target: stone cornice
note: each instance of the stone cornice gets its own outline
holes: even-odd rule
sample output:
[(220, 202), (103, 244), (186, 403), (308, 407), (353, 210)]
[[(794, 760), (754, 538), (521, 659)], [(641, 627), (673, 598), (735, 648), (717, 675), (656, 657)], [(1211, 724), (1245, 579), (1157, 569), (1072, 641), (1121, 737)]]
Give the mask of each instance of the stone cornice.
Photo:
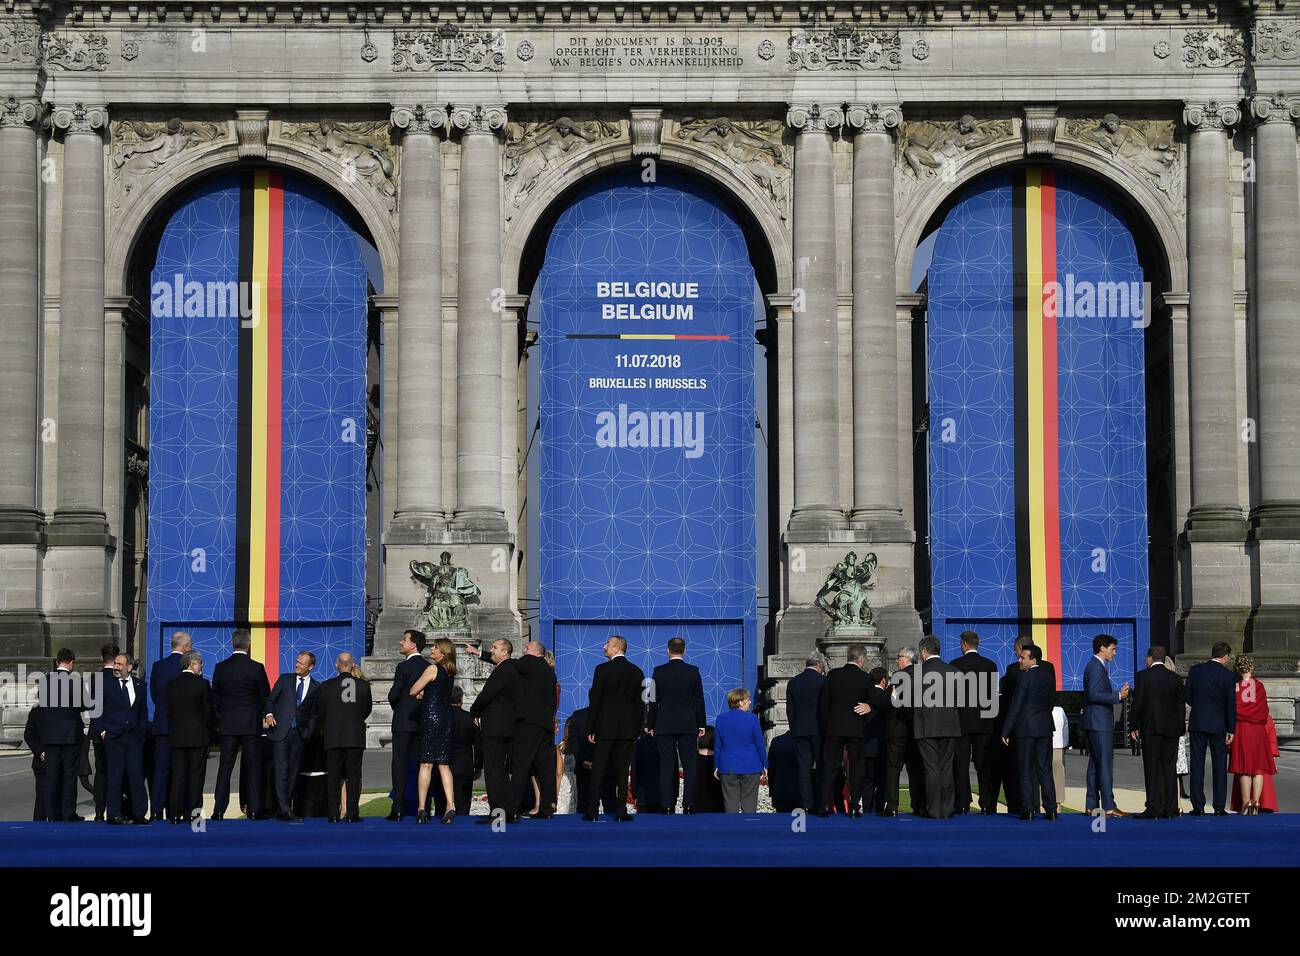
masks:
[[(683, 27), (692, 24), (754, 24), (828, 28), (838, 24), (921, 25), (1087, 23), (1215, 24), (1247, 13), (1255, 8), (1222, 0), (1115, 2), (1077, 2), (976, 0), (972, 2), (874, 0), (863, 3), (812, 3), (771, 0), (684, 2), (677, 0), (600, 0), (578, 4), (567, 0), (535, 0), (531, 2), (430, 3), (388, 2), (384, 0), (322, 0), (266, 2), (162, 2), (142, 4), (135, 0), (101, 0), (95, 3), (5, 0), (4, 11), (39, 19), (61, 28), (97, 24), (161, 25), (289, 23), (321, 23), (378, 26), (429, 25), (448, 22), (497, 26), (530, 23), (569, 29), (585, 23), (628, 26), (643, 24)], [(1268, 9), (1287, 9), (1275, 1)]]

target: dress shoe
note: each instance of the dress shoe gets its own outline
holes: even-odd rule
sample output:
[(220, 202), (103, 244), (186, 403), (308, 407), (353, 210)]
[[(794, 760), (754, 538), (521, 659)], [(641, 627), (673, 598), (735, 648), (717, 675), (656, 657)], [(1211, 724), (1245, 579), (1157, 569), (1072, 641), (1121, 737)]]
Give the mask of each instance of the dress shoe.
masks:
[(1107, 811), (1105, 815), (1109, 818), (1125, 818), (1131, 815), (1117, 808)]
[(1019, 819), (1023, 821), (1030, 821), (1034, 819), (1034, 814), (1028, 811), (1024, 811), (1019, 814)]
[(861, 818), (863, 814), (862, 810), (859, 808), (853, 808), (849, 815), (853, 818)]
[(332, 824), (336, 824), (340, 822), (340, 818), (336, 816), (332, 816), (328, 818), (328, 822)]
[(983, 815), (996, 815), (997, 813), (996, 808), (984, 808), (986, 809), (981, 809), (980, 814)]
[(165, 817), (163, 813), (162, 813), (156, 811), (151, 814), (150, 819), (154, 822), (160, 822), (168, 818)]
[(215, 821), (220, 821), (224, 820), (224, 812), (214, 812), (209, 818), (210, 820)]
[(96, 812), (94, 815), (94, 822), (105, 822), (105, 814), (102, 812)]
[(276, 819), (282, 822), (302, 822), (302, 818), (292, 813), (281, 813), (276, 815)]
[(593, 814), (584, 814), (581, 819), (586, 822), (597, 822), (597, 816)]
[(1197, 817), (1204, 816), (1205, 812), (1203, 808), (1194, 808), (1188, 811), (1189, 815)]
[(1223, 816), (1227, 816), (1229, 815), (1226, 809), (1214, 809), (1214, 816), (1218, 817)]
[(174, 825), (180, 825), (186, 822), (183, 817), (171, 817), (168, 822)]
[(109, 817), (105, 822), (110, 825), (120, 825), (125, 824), (128, 822), (126, 818), (121, 816), (115, 816), (113, 817)]
[(1044, 819), (1049, 820), (1057, 820), (1059, 816), (1059, 812), (1054, 811), (1044, 813)]
[(397, 811), (391, 811), (385, 818), (386, 821), (393, 822), (400, 822), (403, 818), (403, 814)]
[(629, 822), (635, 819), (635, 815), (624, 812), (617, 815), (615, 819), (619, 822)]
[(1140, 813), (1132, 815), (1134, 819), (1147, 820), (1152, 820), (1161, 818), (1159, 814), (1147, 810)]
[(358, 815), (356, 816), (351, 816), (347, 818), (347, 822), (352, 823), (363, 823), (363, 818)]
[(131, 823), (135, 825), (150, 825), (150, 820), (144, 816), (139, 816), (132, 818)]
[(897, 810), (883, 809), (876, 812), (876, 816), (884, 818), (891, 818), (897, 816)]
[(662, 808), (657, 812), (663, 815), (670, 815), (674, 813), (674, 808), (669, 807), (667, 808)]
[(494, 815), (489, 814), (478, 818), (475, 822), (478, 825), (489, 825), (493, 823), (495, 819)]

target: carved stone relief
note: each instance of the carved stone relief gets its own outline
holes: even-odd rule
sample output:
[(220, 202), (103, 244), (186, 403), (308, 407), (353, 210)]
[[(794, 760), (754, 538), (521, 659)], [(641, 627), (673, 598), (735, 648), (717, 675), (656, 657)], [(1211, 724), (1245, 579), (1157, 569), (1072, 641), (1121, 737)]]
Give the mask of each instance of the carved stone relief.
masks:
[(446, 23), (436, 31), (398, 32), (394, 34), (392, 68), (394, 72), (456, 71), (461, 72), (500, 72), (504, 69), (506, 42), (504, 33), (501, 29), (463, 30), (456, 23)]
[(111, 173), (113, 188), (113, 207), (118, 208), (131, 191), (151, 177), (156, 171), (182, 152), (227, 137), (227, 124), (214, 122), (193, 122), (172, 118), (165, 121), (128, 120), (114, 121), (111, 126)]
[(968, 154), (1003, 140), (1017, 136), (1011, 119), (978, 119), (972, 115), (966, 114), (954, 120), (925, 119), (903, 122), (896, 145), (895, 210), (900, 219), (916, 188), (936, 179), (946, 182), (954, 181)]
[(503, 154), (503, 180), (507, 221), (511, 219), (540, 181), (547, 170), (555, 167), (566, 157), (602, 141), (621, 135), (620, 126), (602, 119), (579, 121), (567, 116), (561, 116), (553, 119), (508, 123)]
[(712, 118), (683, 117), (673, 133), (677, 139), (692, 143), (706, 145), (720, 155), (771, 199), (783, 220), (788, 216), (789, 188), (792, 165), (783, 142), (784, 124), (778, 119), (733, 119), (724, 116)]
[(859, 30), (842, 24), (828, 30), (792, 29), (788, 42), (789, 48), (788, 64), (791, 69), (809, 71), (870, 70), (897, 70), (901, 67), (900, 38), (897, 30)]
[(1300, 23), (1289, 21), (1280, 24), (1276, 22), (1260, 21), (1254, 25), (1253, 48), (1254, 59), (1258, 61), (1293, 60), (1300, 58)]
[(64, 34), (44, 34), (43, 39), (43, 57), (47, 68), (55, 68), (70, 71), (103, 71), (108, 68), (109, 60), (107, 35), (96, 32), (76, 32)]
[(396, 210), (396, 164), (387, 121), (338, 121), (325, 119), (318, 122), (284, 122), (280, 124), (279, 138), (308, 148), (328, 157), (343, 167), (343, 181), (362, 180), (378, 193), (389, 211)]
[(1187, 68), (1222, 68), (1238, 66), (1245, 64), (1244, 37), (1239, 33), (1205, 29), (1200, 29), (1187, 32), (1183, 40), (1183, 62)]
[(12, 21), (0, 22), (0, 64), (30, 64), (36, 62), (41, 53), (41, 37), (36, 24)]
[(1102, 153), (1115, 165), (1142, 175), (1168, 200), (1171, 208), (1181, 212), (1184, 194), (1185, 166), (1183, 151), (1177, 141), (1174, 120), (1124, 119), (1113, 112), (1099, 118), (1069, 118), (1064, 125), (1064, 137)]

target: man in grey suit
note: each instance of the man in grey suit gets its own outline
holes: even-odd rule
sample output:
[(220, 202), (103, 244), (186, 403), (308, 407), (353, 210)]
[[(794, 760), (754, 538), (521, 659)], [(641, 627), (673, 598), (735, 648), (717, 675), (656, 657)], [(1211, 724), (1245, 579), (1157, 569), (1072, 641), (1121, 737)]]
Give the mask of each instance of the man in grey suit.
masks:
[(923, 815), (914, 807), (914, 814), (936, 819), (947, 819), (953, 815), (955, 796), (953, 764), (957, 741), (961, 736), (961, 723), (956, 699), (956, 689), (960, 671), (940, 658), (940, 643), (933, 635), (927, 635), (919, 642), (920, 662), (914, 667), (912, 686), (913, 733), (923, 766), (925, 803)]

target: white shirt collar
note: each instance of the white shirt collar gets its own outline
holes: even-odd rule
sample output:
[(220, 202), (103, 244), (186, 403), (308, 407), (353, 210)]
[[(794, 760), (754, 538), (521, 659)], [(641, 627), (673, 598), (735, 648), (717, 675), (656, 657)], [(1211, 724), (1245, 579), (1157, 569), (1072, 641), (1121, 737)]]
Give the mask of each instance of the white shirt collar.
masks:
[(421, 651), (417, 650), (406, 655), (406, 659), (408, 660), (412, 658), (422, 656)]
[(233, 654), (243, 654), (247, 655), (248, 653), (247, 651), (239, 650), (235, 650), (231, 653)]

